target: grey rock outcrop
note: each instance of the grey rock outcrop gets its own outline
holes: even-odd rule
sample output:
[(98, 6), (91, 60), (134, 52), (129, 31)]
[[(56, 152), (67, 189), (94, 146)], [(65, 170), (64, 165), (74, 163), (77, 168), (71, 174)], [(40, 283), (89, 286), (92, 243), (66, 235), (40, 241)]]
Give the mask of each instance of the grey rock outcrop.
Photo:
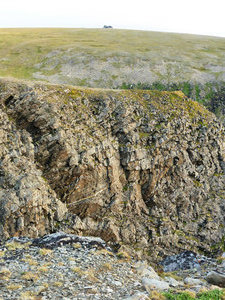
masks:
[(96, 237), (92, 237), (78, 236), (71, 234), (66, 234), (63, 232), (56, 232), (58, 233), (49, 234), (39, 238), (35, 239), (32, 241), (32, 245), (51, 249), (55, 247), (57, 247), (68, 244), (71, 245), (75, 243), (79, 243), (81, 245), (86, 248), (90, 248), (93, 247), (103, 249), (101, 248), (106, 248), (106, 243), (100, 238)]
[(199, 263), (200, 259), (198, 259), (196, 253), (195, 253), (191, 251), (185, 251), (176, 255), (168, 256), (161, 262), (160, 262), (163, 267), (163, 270), (166, 272), (172, 272), (178, 270), (192, 269), (194, 268), (198, 269), (200, 268), (200, 264)]
[(0, 85), (1, 113), (3, 134), (1, 152), (1, 204), (1, 236), (6, 237), (13, 235), (26, 235), (39, 236), (50, 231), (62, 230), (68, 233), (100, 236), (106, 241), (120, 245), (121, 249), (127, 247), (139, 256), (150, 256), (157, 259), (163, 255), (170, 255), (179, 251), (189, 250), (209, 252), (219, 249), (224, 233), (224, 172), (223, 168), (225, 159), (224, 130), (221, 124), (203, 107), (187, 98), (181, 92), (125, 91), (101, 90), (16, 82), (1, 80)]

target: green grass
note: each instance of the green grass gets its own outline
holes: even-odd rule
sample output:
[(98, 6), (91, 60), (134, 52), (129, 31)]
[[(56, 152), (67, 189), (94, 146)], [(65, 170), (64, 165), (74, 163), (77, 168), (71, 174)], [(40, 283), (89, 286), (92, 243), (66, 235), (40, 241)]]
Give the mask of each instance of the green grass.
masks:
[(151, 83), (157, 80), (165, 81), (165, 83), (177, 81), (199, 81), (220, 80), (225, 77), (225, 38), (220, 38), (194, 35), (128, 30), (80, 29), (0, 29), (0, 76), (9, 76), (24, 79), (41, 79), (56, 83), (64, 83), (94, 87), (114, 88), (125, 82), (131, 82), (135, 83), (142, 82)]
[(216, 290), (213, 290), (197, 294), (196, 296), (192, 296), (191, 293), (186, 292), (180, 293), (169, 293), (171, 292), (163, 293), (163, 294), (167, 300), (191, 300), (195, 299), (204, 300), (220, 300), (224, 299), (224, 295), (225, 296), (223, 291), (215, 289)]

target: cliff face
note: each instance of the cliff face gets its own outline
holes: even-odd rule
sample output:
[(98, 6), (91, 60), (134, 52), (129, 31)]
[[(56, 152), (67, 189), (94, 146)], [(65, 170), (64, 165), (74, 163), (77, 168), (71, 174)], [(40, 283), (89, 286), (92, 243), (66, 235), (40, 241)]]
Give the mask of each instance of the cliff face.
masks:
[(60, 229), (71, 233), (100, 236), (105, 240), (128, 247), (140, 255), (149, 255), (155, 258), (187, 249), (210, 252), (222, 246), (224, 233), (224, 205), (225, 191), (224, 187), (225, 155), (224, 130), (211, 113), (197, 103), (187, 99), (181, 92), (127, 91), (100, 90), (15, 82), (0, 80), (1, 119), (0, 140), (1, 144), (0, 153), (1, 161), (0, 172), (0, 234), (3, 239), (13, 235), (22, 235), (37, 236)]

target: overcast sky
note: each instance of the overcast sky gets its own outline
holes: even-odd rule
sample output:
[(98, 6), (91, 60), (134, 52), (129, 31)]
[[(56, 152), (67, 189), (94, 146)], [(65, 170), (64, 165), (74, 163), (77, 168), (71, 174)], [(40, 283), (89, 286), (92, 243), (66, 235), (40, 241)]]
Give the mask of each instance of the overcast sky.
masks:
[(35, 0), (0, 0), (0, 27), (64, 27), (87, 28), (100, 28), (104, 25), (111, 25), (116, 28), (138, 29), (147, 30), (175, 32), (181, 32), (212, 35), (225, 37), (225, 0), (107, 0)]

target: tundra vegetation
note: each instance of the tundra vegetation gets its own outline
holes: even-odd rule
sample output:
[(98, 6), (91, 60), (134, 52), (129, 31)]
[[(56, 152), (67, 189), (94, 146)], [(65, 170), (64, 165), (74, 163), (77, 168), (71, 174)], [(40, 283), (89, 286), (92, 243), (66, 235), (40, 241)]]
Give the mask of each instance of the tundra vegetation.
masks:
[(148, 90), (171, 91), (176, 91), (180, 90), (188, 97), (204, 105), (211, 111), (224, 123), (225, 105), (225, 85), (223, 81), (217, 81), (204, 83), (193, 83), (189, 81), (180, 82), (174, 83), (166, 83), (158, 81), (151, 84), (138, 82), (137, 84), (131, 83), (124, 83), (119, 87), (122, 89), (133, 89)]
[(185, 95), (203, 103), (220, 117), (224, 114), (223, 102), (224, 98), (225, 64), (225, 39), (215, 37), (144, 31), (129, 30), (79, 29), (55, 29), (39, 28), (25, 29), (0, 29), (0, 77), (13, 77), (21, 79), (42, 80), (50, 82), (102, 88), (131, 88), (169, 90), (181, 89)]

